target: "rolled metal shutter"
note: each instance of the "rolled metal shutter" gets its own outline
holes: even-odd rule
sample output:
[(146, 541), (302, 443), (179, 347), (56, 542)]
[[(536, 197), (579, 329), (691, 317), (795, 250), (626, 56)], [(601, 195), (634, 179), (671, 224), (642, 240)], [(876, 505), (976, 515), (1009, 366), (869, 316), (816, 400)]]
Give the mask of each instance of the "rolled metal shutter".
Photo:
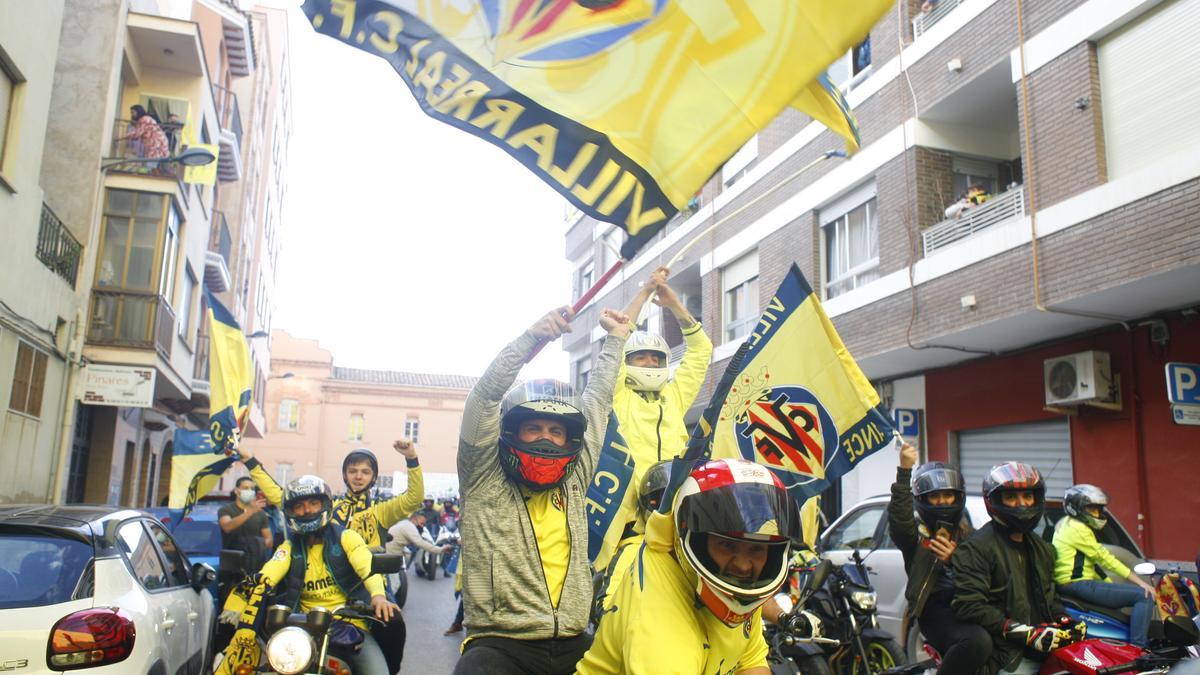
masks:
[(1066, 489), (1073, 484), (1069, 425), (1066, 419), (1051, 420), (958, 431), (958, 463), (969, 495), (979, 495), (983, 478), (992, 466), (1009, 461), (1018, 461), (1032, 465), (1040, 471), (1047, 486), (1047, 498), (1061, 499)]

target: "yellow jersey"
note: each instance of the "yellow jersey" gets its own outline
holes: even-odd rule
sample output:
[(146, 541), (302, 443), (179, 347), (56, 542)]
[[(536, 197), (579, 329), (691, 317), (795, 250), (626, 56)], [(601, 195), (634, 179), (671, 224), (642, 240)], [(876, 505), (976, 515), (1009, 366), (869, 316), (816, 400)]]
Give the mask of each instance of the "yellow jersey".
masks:
[(533, 491), (522, 488), (521, 490), (537, 543), (539, 557), (545, 578), (551, 604), (557, 608), (565, 581), (570, 558), (571, 544), (565, 508), (565, 500), (561, 486), (549, 490)]

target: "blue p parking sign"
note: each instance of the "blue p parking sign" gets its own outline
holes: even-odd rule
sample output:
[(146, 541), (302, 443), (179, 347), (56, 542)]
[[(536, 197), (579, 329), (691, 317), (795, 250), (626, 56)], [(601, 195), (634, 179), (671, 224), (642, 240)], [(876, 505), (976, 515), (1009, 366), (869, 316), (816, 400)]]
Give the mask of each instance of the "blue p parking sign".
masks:
[(897, 408), (893, 410), (894, 426), (899, 435), (906, 438), (920, 438), (920, 409), (911, 409)]
[(1200, 364), (1178, 363), (1166, 363), (1166, 375), (1168, 399), (1170, 403), (1178, 405), (1200, 405)]

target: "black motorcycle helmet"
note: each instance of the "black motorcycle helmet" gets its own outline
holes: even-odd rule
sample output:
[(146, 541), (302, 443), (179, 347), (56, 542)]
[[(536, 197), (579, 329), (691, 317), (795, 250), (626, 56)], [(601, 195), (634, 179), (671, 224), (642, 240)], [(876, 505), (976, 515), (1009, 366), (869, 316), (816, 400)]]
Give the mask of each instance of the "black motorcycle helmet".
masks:
[[(554, 380), (542, 379), (520, 383), (507, 393), (501, 405), (501, 433), (498, 445), (500, 465), (506, 476), (515, 483), (537, 491), (553, 488), (562, 483), (577, 460), (583, 444), (583, 435), (586, 429), (586, 419), (570, 385)], [(530, 443), (519, 441), (519, 430), (523, 422), (531, 419), (550, 419), (562, 423), (567, 433), (566, 445), (561, 447), (548, 440), (540, 440)]]
[(379, 474), (379, 464), (376, 455), (368, 449), (364, 448), (359, 448), (352, 451), (345, 456), (342, 466), (342, 475), (348, 491), (354, 493), (345, 477), (347, 468), (352, 464), (366, 460), (371, 466), (373, 473), (372, 481), (361, 492), (367, 492), (375, 485), (378, 480)]
[(647, 471), (641, 483), (638, 495), (638, 504), (645, 517), (658, 510), (670, 479), (671, 467), (671, 460), (665, 460), (652, 465)]
[[(1045, 509), (1045, 485), (1039, 471), (1030, 465), (1018, 462), (1009, 462), (993, 467), (983, 479), (982, 493), (987, 511), (993, 522), (1003, 529), (1010, 532), (1027, 533), (1032, 532), (1041, 520)], [(1027, 507), (1009, 507), (1004, 505), (1002, 497), (1005, 493), (1025, 491), (1033, 493), (1034, 505)]]
[[(930, 462), (920, 466), (913, 472), (911, 482), (914, 499), (914, 508), (921, 521), (931, 533), (935, 533), (939, 520), (957, 529), (965, 506), (965, 491), (961, 474), (955, 469), (941, 462)], [(935, 506), (928, 501), (929, 494), (940, 491), (952, 491), (955, 495), (955, 502), (949, 505)]]

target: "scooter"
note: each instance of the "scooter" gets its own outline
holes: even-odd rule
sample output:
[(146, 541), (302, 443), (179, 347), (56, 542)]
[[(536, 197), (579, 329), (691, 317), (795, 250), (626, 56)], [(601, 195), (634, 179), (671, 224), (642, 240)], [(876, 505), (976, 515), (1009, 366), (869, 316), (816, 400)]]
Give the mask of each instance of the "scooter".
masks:
[(457, 559), (461, 545), (461, 535), (456, 526), (448, 523), (444, 525), (435, 542), (440, 547), (451, 546), (451, 551), (440, 554), (440, 565), (445, 576), (449, 576), (456, 573)]
[[(264, 652), (266, 662), (252, 672), (286, 675), (353, 675), (349, 662), (365, 638), (365, 632), (348, 621), (354, 619), (383, 623), (375, 618), (371, 606), (360, 603), (351, 603), (331, 611), (318, 607), (306, 613), (293, 613), (289, 607), (282, 605), (273, 605), (267, 608), (263, 626), (264, 633), (269, 635)], [(392, 554), (373, 554), (371, 574), (391, 574), (400, 570), (401, 556)]]
[[(418, 575), (423, 577), (428, 580), (432, 581), (436, 576), (437, 571), (441, 564), (444, 555), (439, 551), (435, 553), (420, 549), (417, 564)], [(436, 540), (427, 527), (421, 529), (421, 537), (431, 544), (438, 545), (441, 538), (445, 533), (444, 528)]]

